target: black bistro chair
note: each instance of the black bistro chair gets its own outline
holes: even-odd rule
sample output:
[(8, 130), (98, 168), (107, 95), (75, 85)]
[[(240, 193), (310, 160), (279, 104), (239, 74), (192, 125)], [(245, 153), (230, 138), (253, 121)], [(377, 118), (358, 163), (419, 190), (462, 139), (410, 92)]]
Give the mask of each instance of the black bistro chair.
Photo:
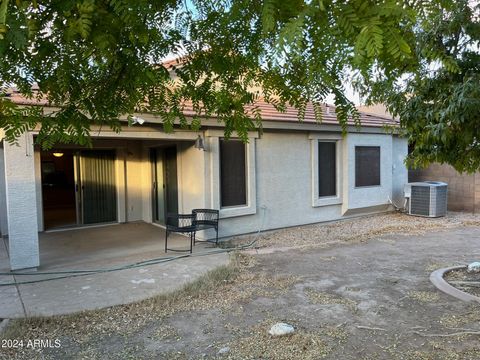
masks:
[[(214, 229), (216, 232), (215, 244), (218, 245), (218, 232), (219, 214), (219, 210), (211, 209), (192, 209), (192, 213), (195, 217), (195, 227), (197, 231), (199, 230)], [(209, 242), (214, 242), (211, 240), (206, 240)], [(194, 241), (195, 244), (195, 238)]]
[[(195, 234), (196, 230), (195, 221), (195, 214), (167, 214), (166, 222), (165, 241), (165, 252), (169, 251), (188, 252), (192, 253), (193, 245), (195, 241)], [(189, 250), (185, 250), (173, 249), (168, 248), (168, 237), (170, 233), (174, 233), (189, 234), (190, 238), (190, 246)]]

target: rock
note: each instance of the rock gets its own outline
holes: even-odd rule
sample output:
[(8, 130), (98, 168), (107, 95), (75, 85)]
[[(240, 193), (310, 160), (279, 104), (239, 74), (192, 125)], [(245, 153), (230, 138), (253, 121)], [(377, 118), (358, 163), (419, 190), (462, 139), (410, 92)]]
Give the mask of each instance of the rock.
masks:
[(479, 273), (480, 271), (480, 262), (473, 262), (469, 264), (467, 268), (467, 272), (472, 273)]
[(8, 319), (0, 319), (0, 334), (5, 330), (10, 320)]
[(224, 347), (219, 350), (218, 353), (220, 355), (228, 353), (230, 351), (230, 347), (226, 346), (228, 347)]
[(291, 325), (284, 323), (276, 323), (270, 328), (269, 333), (270, 335), (275, 336), (281, 336), (293, 333), (295, 328)]

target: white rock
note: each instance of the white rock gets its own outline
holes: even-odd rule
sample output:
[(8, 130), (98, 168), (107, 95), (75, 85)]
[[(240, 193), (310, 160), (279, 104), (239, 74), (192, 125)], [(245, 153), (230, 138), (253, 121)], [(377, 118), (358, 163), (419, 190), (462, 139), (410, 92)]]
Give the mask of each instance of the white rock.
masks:
[(467, 271), (472, 273), (476, 273), (480, 272), (480, 262), (473, 262), (469, 264), (467, 268)]
[(270, 335), (275, 336), (281, 336), (289, 334), (294, 332), (294, 327), (291, 325), (284, 323), (276, 323), (270, 328), (269, 333)]
[(221, 348), (218, 352), (218, 354), (225, 354), (229, 352), (230, 351), (230, 347), (225, 347)]
[(146, 283), (149, 284), (155, 283), (155, 279), (151, 278), (144, 278), (146, 279), (132, 280), (131, 279), (131, 283), (136, 284)]

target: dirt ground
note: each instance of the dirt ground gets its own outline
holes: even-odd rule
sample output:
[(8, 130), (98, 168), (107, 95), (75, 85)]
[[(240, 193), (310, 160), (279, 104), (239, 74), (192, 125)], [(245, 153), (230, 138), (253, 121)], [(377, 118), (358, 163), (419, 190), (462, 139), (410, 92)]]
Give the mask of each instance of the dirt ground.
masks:
[[(41, 349), (21, 348), (14, 349), (0, 348), (0, 358), (47, 359), (196, 359), (209, 358), (234, 359), (480, 359), (480, 306), (460, 301), (436, 290), (428, 279), (430, 273), (437, 268), (468, 263), (480, 259), (480, 227), (473, 226), (477, 220), (467, 223), (456, 222), (456, 226), (430, 227), (417, 224), (410, 235), (393, 235), (386, 231), (356, 238), (350, 234), (352, 241), (344, 240), (322, 246), (305, 246), (294, 249), (265, 253), (235, 254), (231, 266), (219, 268), (203, 279), (178, 292), (139, 303), (68, 316), (13, 322), (1, 336), (2, 340), (59, 339), (61, 346)], [(267, 334), (270, 326), (277, 322), (286, 322), (296, 327), (293, 335), (275, 338)], [(346, 223), (346, 228), (334, 230), (343, 233), (356, 224)], [(262, 242), (269, 237), (275, 238), (275, 233), (268, 233)], [(296, 236), (293, 228), (289, 236)], [(286, 236), (283, 229), (278, 236)]]

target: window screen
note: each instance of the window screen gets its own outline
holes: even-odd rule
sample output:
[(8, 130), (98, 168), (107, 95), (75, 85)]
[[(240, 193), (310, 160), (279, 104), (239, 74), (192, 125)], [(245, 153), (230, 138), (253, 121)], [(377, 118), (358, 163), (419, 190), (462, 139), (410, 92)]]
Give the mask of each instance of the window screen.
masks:
[(226, 140), (220, 139), (220, 178), (221, 200), (221, 206), (224, 207), (244, 205), (247, 205), (246, 172), (246, 146), (241, 140)]
[(319, 197), (334, 196), (336, 195), (336, 142), (318, 142), (318, 165)]
[(380, 147), (376, 146), (356, 146), (355, 149), (355, 187), (376, 186), (380, 185)]

